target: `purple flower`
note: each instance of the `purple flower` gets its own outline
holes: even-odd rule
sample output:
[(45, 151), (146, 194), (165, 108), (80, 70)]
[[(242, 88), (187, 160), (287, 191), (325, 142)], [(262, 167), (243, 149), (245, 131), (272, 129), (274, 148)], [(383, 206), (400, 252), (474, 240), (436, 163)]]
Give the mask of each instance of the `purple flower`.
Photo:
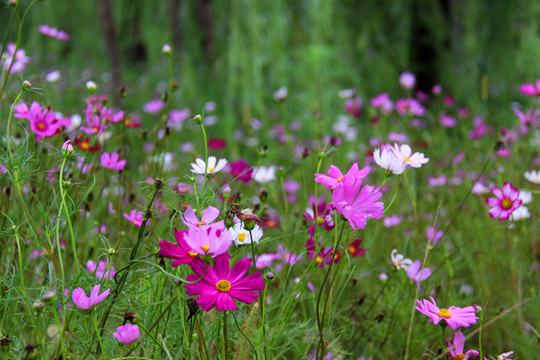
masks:
[(407, 271), (407, 276), (416, 283), (417, 287), (419, 287), (419, 283), (424, 280), (430, 277), (431, 275), (431, 271), (429, 268), (425, 268), (421, 269), (422, 263), (419, 261), (415, 261), (409, 266), (407, 268), (406, 273)]
[(73, 290), (72, 295), (72, 299), (76, 305), (80, 308), (84, 310), (88, 310), (89, 309), (98, 303), (104, 300), (110, 293), (110, 289), (105, 290), (103, 293), (99, 294), (100, 290), (101, 284), (99, 284), (94, 286), (91, 292), (89, 298), (83, 289), (79, 287)]
[(475, 358), (479, 356), (479, 352), (474, 350), (470, 350), (465, 353), (464, 352), (465, 338), (464, 334), (460, 332), (453, 333), (453, 344), (445, 338), (445, 341), (449, 349), (449, 356), (454, 360), (467, 360), (471, 355)]
[(509, 218), (513, 211), (514, 211), (521, 206), (522, 202), (519, 198), (519, 190), (513, 187), (509, 182), (504, 183), (503, 189), (495, 187), (490, 191), (497, 197), (486, 199), (486, 204), (492, 207), (487, 213), (493, 218), (499, 218), (499, 221), (505, 220)]
[(23, 49), (16, 49), (16, 45), (10, 42), (7, 46), (7, 50), (4, 52), (3, 59), (4, 60), (0, 59), (0, 65), (3, 65), (6, 71), (11, 67), (10, 74), (21, 72), (25, 69), (26, 64), (30, 62), (30, 58), (26, 55)]
[(143, 108), (144, 112), (148, 113), (149, 114), (156, 114), (160, 112), (164, 107), (165, 104), (163, 100), (159, 99), (154, 99), (144, 104)]
[(400, 84), (406, 89), (410, 89), (414, 87), (416, 83), (416, 80), (415, 75), (409, 72), (405, 72), (400, 75), (399, 80)]
[(97, 263), (91, 260), (88, 260), (86, 265), (87, 267), (87, 272), (96, 276), (96, 278), (104, 278), (111, 279), (116, 275), (114, 266), (108, 266), (107, 260), (102, 260)]
[(127, 345), (132, 343), (139, 339), (140, 333), (139, 327), (136, 325), (129, 324), (122, 325), (117, 328), (116, 332), (113, 333), (113, 336), (120, 342)]
[(38, 27), (38, 31), (43, 34), (50, 37), (57, 39), (57, 40), (66, 41), (70, 39), (70, 35), (63, 31), (57, 29), (48, 25), (41, 25), (39, 26)]

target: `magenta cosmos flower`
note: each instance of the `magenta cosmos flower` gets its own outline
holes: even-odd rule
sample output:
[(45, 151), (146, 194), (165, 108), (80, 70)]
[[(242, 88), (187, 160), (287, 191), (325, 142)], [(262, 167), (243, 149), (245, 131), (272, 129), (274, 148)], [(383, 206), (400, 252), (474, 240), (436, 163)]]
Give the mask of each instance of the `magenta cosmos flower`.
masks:
[(217, 208), (210, 206), (204, 210), (200, 219), (196, 216), (194, 210), (189, 206), (183, 215), (182, 220), (185, 225), (189, 227), (202, 227), (210, 225), (217, 226), (217, 228), (225, 229), (224, 221), (220, 221), (214, 224), (212, 224), (217, 218), (220, 212)]
[(528, 83), (520, 85), (519, 89), (523, 94), (531, 96), (540, 96), (540, 79), (537, 79), (536, 84), (536, 85), (531, 84), (533, 83)]
[(339, 168), (332, 164), (329, 171), (328, 169), (328, 176), (323, 174), (315, 174), (315, 181), (324, 185), (327, 186), (327, 190), (332, 190), (337, 187), (342, 185), (342, 181), (346, 178), (351, 178), (357, 180), (362, 180), (369, 174), (370, 168), (368, 167), (359, 170), (358, 164), (354, 163), (347, 173), (343, 174)]
[(423, 314), (429, 317), (431, 322), (437, 325), (441, 320), (445, 320), (448, 325), (454, 330), (461, 326), (462, 327), (468, 327), (472, 324), (476, 324), (478, 318), (475, 313), (475, 307), (470, 306), (463, 308), (452, 306), (447, 309), (441, 308), (438, 307), (433, 297), (430, 297), (431, 303), (425, 299), (421, 301), (417, 299), (417, 304), (416, 309)]
[(445, 338), (445, 341), (449, 349), (449, 355), (452, 359), (457, 360), (465, 360), (472, 356), (475, 358), (479, 356), (479, 352), (474, 350), (470, 350), (465, 353), (464, 352), (465, 338), (464, 334), (460, 332), (453, 333), (453, 344)]
[(132, 343), (139, 339), (140, 333), (139, 327), (136, 325), (128, 324), (123, 325), (119, 326), (116, 331), (112, 335), (120, 342), (127, 345)]
[(164, 257), (173, 259), (177, 259), (171, 263), (172, 267), (176, 267), (183, 264), (187, 264), (190, 265), (191, 263), (200, 259), (199, 253), (192, 251), (192, 248), (188, 245), (184, 239), (184, 237), (188, 232), (184, 230), (179, 231), (177, 228), (174, 228), (174, 235), (178, 245), (165, 241), (161, 241), (159, 254)]
[(101, 284), (99, 284), (94, 286), (91, 292), (89, 298), (86, 294), (85, 291), (81, 288), (74, 289), (72, 295), (72, 299), (77, 306), (82, 309), (87, 310), (91, 308), (98, 303), (104, 300), (110, 293), (110, 289), (105, 290), (103, 293), (99, 294)]
[(119, 153), (115, 152), (110, 154), (108, 153), (102, 153), (100, 156), (100, 161), (102, 166), (109, 169), (114, 170), (120, 171), (124, 170), (126, 164), (126, 160), (120, 158)]
[(338, 213), (342, 214), (349, 222), (354, 232), (357, 228), (364, 229), (367, 223), (367, 218), (373, 218), (378, 219), (382, 218), (384, 211), (384, 204), (376, 201), (383, 195), (378, 188), (368, 185), (362, 186), (361, 181), (356, 181), (350, 177), (343, 180), (343, 186), (336, 188), (332, 194), (333, 205)]
[(38, 27), (38, 31), (43, 34), (50, 37), (57, 39), (57, 40), (66, 41), (70, 39), (70, 35), (63, 31), (55, 28), (48, 25), (41, 25), (39, 26)]
[(493, 219), (498, 217), (500, 221), (508, 219), (515, 210), (521, 206), (522, 202), (519, 198), (519, 190), (515, 188), (508, 182), (504, 184), (502, 189), (494, 187), (491, 191), (497, 198), (490, 198), (486, 199), (486, 204), (493, 207), (487, 212)]
[(123, 213), (123, 216), (129, 221), (134, 224), (138, 227), (141, 227), (142, 223), (144, 219), (144, 213), (141, 211), (137, 211), (136, 209), (132, 209), (129, 214)]
[(194, 284), (186, 284), (186, 293), (190, 296), (197, 296), (196, 301), (203, 311), (209, 311), (215, 306), (217, 311), (229, 310), (236, 311), (236, 306), (235, 299), (248, 304), (252, 303), (258, 296), (258, 290), (264, 289), (264, 279), (260, 276), (260, 272), (245, 276), (251, 264), (251, 259), (243, 259), (239, 261), (230, 270), (229, 257), (226, 253), (215, 258), (213, 268), (201, 262), (196, 262), (192, 264), (192, 269), (195, 273), (188, 276), (186, 281), (195, 281), (200, 279), (204, 275), (206, 265), (206, 273), (201, 281)]

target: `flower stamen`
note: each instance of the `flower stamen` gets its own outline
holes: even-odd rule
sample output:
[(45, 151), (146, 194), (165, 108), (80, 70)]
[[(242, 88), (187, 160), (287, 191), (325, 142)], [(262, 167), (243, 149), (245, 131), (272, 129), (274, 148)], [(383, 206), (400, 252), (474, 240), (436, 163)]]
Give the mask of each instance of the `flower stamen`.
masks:
[(438, 313), (437, 315), (442, 318), (444, 318), (446, 319), (451, 317), (451, 315), (449, 311), (447, 309), (441, 308)]
[(231, 283), (229, 281), (225, 280), (219, 280), (216, 284), (216, 289), (221, 292), (226, 292), (230, 291), (231, 287)]

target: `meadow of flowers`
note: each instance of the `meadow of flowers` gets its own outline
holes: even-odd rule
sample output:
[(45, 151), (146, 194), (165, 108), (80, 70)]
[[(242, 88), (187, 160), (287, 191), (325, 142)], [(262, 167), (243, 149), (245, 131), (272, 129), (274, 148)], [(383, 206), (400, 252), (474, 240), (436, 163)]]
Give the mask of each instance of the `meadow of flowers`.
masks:
[[(103, 78), (64, 81), (62, 71), (42, 68), (21, 39), (22, 30), (40, 32), (48, 41), (75, 42), (70, 34), (51, 25), (27, 28), (20, 16), (0, 49), (0, 110), (2, 133), (0, 153), (0, 259), (1, 281), (0, 312), (0, 357), (7, 359), (441, 359), (535, 359), (540, 349), (540, 271), (536, 198), (540, 192), (540, 79), (513, 86), (518, 102), (511, 104), (514, 115), (503, 128), (458, 101), (436, 83), (429, 92), (417, 89), (415, 74), (405, 71), (396, 79), (401, 95), (392, 97), (384, 88), (361, 97), (354, 88), (344, 88), (328, 100), (340, 109), (336, 117), (324, 118), (320, 112), (296, 106), (304, 99), (301, 88), (296, 93), (283, 86), (266, 94), (271, 113), (222, 124), (221, 99), (207, 100), (202, 108), (191, 108), (174, 94), (180, 91), (172, 46), (164, 43), (160, 56), (165, 67), (160, 90), (126, 86), (106, 91)], [(130, 100), (131, 93), (145, 94), (143, 103)], [(62, 96), (76, 99), (67, 105)]]

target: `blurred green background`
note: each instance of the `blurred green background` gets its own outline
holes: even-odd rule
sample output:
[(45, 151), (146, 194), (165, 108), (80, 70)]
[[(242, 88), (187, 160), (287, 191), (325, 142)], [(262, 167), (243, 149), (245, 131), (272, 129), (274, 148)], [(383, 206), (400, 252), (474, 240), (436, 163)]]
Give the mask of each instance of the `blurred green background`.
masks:
[[(106, 0), (86, 1), (57, 0), (38, 2), (30, 12), (24, 29), (21, 45), (33, 59), (32, 67), (25, 71), (25, 75), (44, 69), (59, 68), (68, 82), (81, 88), (90, 77), (100, 85), (110, 78), (111, 66), (111, 49), (106, 40), (102, 9), (107, 3), (111, 3), (120, 63), (120, 83), (126, 86), (135, 105), (157, 96), (147, 91), (166, 87), (158, 82), (168, 78), (166, 60), (161, 53), (162, 44), (169, 43), (174, 48), (174, 80), (179, 81), (178, 104), (189, 106), (197, 112), (207, 100), (216, 100), (225, 119), (265, 117), (274, 91), (283, 86), (288, 86), (291, 101), (297, 101), (297, 120), (310, 119), (313, 112), (320, 112), (326, 118), (334, 119), (342, 104), (336, 100), (338, 90), (354, 86), (360, 96), (371, 97), (381, 92), (389, 92), (393, 97), (401, 95), (398, 80), (400, 72), (409, 71), (417, 74), (418, 88), (429, 91), (434, 84), (441, 84), (444, 90), (475, 111), (487, 113), (492, 121), (501, 123), (511, 114), (509, 104), (519, 97), (518, 84), (535, 80), (539, 73), (540, 43), (540, 1), (522, 1), (445, 0), (439, 1), (404, 0), (336, 0), (262, 1), (240, 0), (215, 1), (205, 0)], [(69, 32), (72, 40), (63, 42), (48, 38), (36, 31), (41, 23)], [(11, 12), (5, 0), (0, 9), (0, 33), (5, 35)], [(70, 92), (64, 102), (81, 95), (76, 92)], [(12, 33), (9, 38), (14, 41), (16, 33)], [(23, 8), (31, 2), (23, 0)]]

